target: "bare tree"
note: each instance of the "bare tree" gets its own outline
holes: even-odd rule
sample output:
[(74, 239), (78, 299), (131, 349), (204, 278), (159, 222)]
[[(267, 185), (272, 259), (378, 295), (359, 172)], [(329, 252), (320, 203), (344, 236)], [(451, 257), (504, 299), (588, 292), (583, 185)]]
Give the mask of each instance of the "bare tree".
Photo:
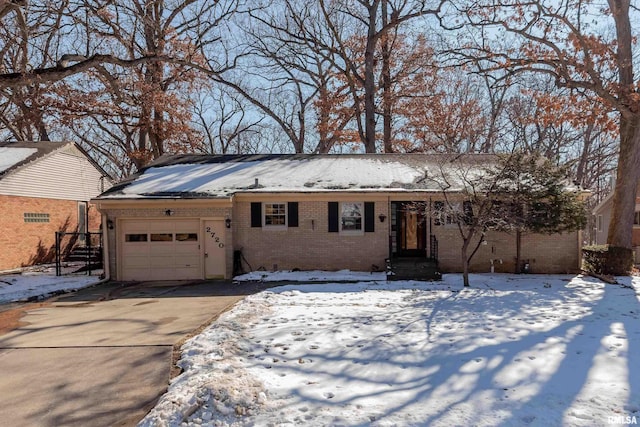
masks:
[[(619, 114), (619, 131), (620, 139), (616, 186), (614, 192), (612, 217), (607, 241), (610, 245), (630, 249), (635, 206), (636, 191), (640, 177), (640, 99), (634, 67), (635, 34), (632, 29), (632, 14), (638, 10), (631, 6), (630, 0), (609, 0), (607, 9), (596, 10), (590, 1), (574, 0), (550, 1), (543, 0), (502, 2), (489, 0), (472, 3), (471, 7), (460, 9), (471, 27), (482, 29), (491, 28), (498, 37), (516, 37), (519, 44), (508, 50), (495, 50), (488, 40), (466, 52), (468, 58), (483, 57), (492, 64), (491, 68), (507, 69), (515, 73), (532, 72), (550, 75), (558, 87), (564, 87), (598, 102)], [(610, 23), (615, 29), (612, 35), (606, 33), (595, 23), (594, 16)]]
[(544, 233), (549, 234), (579, 230), (584, 226), (586, 219), (582, 196), (567, 180), (567, 169), (556, 166), (547, 159), (517, 151), (510, 154), (474, 158), (475, 164), (468, 160), (464, 155), (445, 157), (438, 175), (426, 177), (442, 189), (443, 202), (435, 202), (433, 214), (439, 223), (455, 224), (462, 242), (460, 255), (463, 268), (463, 286), (469, 286), (469, 264), (489, 232), (503, 232), (516, 234), (516, 272), (520, 272), (521, 250), (521, 235), (525, 233)]
[[(340, 0), (320, 0), (319, 5), (327, 27), (332, 34), (336, 47), (335, 52), (341, 63), (335, 63), (341, 68), (354, 100), (358, 130), (366, 152), (374, 154), (377, 150), (376, 144), (377, 134), (376, 124), (377, 106), (376, 97), (378, 90), (376, 75), (376, 53), (382, 40), (383, 55), (389, 55), (389, 41), (394, 30), (411, 20), (420, 17), (439, 14), (443, 2), (435, 1), (429, 5), (424, 1), (358, 0), (353, 2)], [(358, 45), (353, 43), (358, 39), (362, 40), (362, 50), (354, 55), (353, 47)], [(386, 68), (383, 73), (383, 86), (390, 83)], [(389, 57), (383, 59), (383, 69), (389, 65)], [(388, 114), (390, 106), (388, 101), (383, 108)], [(360, 108), (364, 110), (364, 123), (360, 122), (362, 118)], [(387, 117), (386, 126), (390, 126), (390, 117)], [(363, 89), (362, 100), (359, 94), (360, 87)], [(387, 92), (382, 92), (388, 94), (389, 88), (385, 86)]]
[(246, 148), (243, 144), (243, 140), (253, 137), (259, 134), (263, 126), (261, 124), (265, 116), (257, 116), (247, 109), (242, 100), (227, 94), (225, 90), (221, 90), (204, 95), (200, 95), (194, 105), (194, 125), (201, 130), (206, 142), (202, 148), (204, 152), (215, 154), (242, 154), (246, 152)]

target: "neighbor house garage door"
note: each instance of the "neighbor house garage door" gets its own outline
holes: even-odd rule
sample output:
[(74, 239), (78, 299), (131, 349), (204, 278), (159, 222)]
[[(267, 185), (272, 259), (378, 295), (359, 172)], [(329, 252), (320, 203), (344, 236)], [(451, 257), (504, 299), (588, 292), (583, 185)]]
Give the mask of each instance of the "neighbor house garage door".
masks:
[(202, 278), (201, 260), (199, 241), (199, 220), (172, 220), (122, 220), (120, 226), (120, 246), (121, 250), (120, 261), (122, 280), (189, 280)]

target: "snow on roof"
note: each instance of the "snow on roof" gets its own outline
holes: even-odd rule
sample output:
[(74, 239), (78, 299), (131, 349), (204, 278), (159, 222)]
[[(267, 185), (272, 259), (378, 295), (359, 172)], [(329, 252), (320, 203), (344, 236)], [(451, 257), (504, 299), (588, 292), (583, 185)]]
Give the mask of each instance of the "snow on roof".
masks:
[(28, 148), (6, 147), (0, 147), (0, 173), (5, 171), (17, 164), (25, 160), (29, 157), (39, 151), (35, 148)]
[(200, 198), (227, 197), (238, 192), (293, 192), (426, 190), (439, 191), (439, 187), (425, 178), (429, 170), (435, 172), (436, 162), (433, 156), (405, 154), (401, 155), (379, 155), (277, 155), (231, 156), (182, 155), (161, 159), (130, 179), (121, 183), (98, 198), (103, 199), (158, 198)]

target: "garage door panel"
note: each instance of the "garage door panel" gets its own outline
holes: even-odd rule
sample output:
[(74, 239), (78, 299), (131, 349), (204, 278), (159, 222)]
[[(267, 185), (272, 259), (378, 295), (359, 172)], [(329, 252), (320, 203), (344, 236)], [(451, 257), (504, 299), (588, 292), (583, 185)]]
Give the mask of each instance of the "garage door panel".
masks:
[(148, 265), (152, 268), (162, 268), (164, 267), (171, 268), (175, 266), (175, 258), (171, 256), (150, 256), (149, 258)]
[(144, 254), (148, 254), (149, 248), (148, 244), (133, 243), (125, 242), (123, 245), (123, 254), (129, 256), (129, 255), (134, 256)]
[(128, 257), (123, 260), (123, 264), (124, 268), (149, 268), (149, 259), (146, 257)]
[[(168, 220), (121, 220), (121, 256), (122, 274), (124, 280), (165, 280), (198, 279), (202, 277), (201, 260), (201, 254), (199, 242), (199, 232), (200, 224), (199, 220), (166, 219)], [(147, 241), (126, 241), (126, 234), (144, 234)], [(133, 237), (139, 240), (140, 236)]]
[(197, 261), (199, 260), (194, 260), (194, 258), (190, 256), (182, 256), (178, 255), (174, 258), (175, 266), (176, 267), (197, 267), (201, 264)]
[(187, 244), (178, 242), (174, 247), (175, 253), (178, 254), (192, 254), (197, 252), (199, 253), (200, 248), (198, 244)]
[(123, 280), (148, 280), (149, 274), (149, 269), (147, 268), (128, 268), (127, 271), (127, 277)]
[[(172, 268), (167, 268), (161, 269), (157, 268), (155, 269), (151, 269), (149, 272), (147, 277), (148, 277), (152, 280), (171, 280), (171, 279), (175, 274), (175, 270)], [(147, 280), (149, 279), (145, 279), (143, 280)]]
[(200, 279), (201, 277), (200, 269), (198, 268), (177, 268), (174, 270), (176, 275), (177, 274), (181, 278), (189, 280)]
[(171, 243), (164, 242), (160, 243), (154, 243), (150, 244), (149, 249), (149, 256), (171, 256), (174, 252), (174, 245)]

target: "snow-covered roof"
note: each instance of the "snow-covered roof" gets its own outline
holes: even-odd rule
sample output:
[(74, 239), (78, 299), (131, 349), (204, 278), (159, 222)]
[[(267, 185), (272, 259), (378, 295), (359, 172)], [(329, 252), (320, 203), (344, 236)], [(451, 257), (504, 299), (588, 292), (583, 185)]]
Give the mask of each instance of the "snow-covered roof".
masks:
[[(306, 192), (401, 191), (441, 191), (440, 187), (427, 177), (440, 176), (441, 167), (453, 156), (417, 154), (362, 154), (358, 155), (182, 155), (160, 158), (139, 173), (102, 194), (98, 199), (179, 198), (219, 198), (245, 192)], [(472, 168), (485, 164), (493, 156), (481, 155), (465, 155), (464, 160)]]
[(64, 150), (82, 153), (102, 175), (111, 179), (110, 175), (99, 165), (79, 146), (72, 142), (59, 142), (42, 141), (38, 142), (0, 142), (0, 179), (5, 177), (21, 168), (48, 156), (56, 152)]
[(25, 160), (32, 155), (38, 152), (38, 150), (34, 148), (3, 147), (0, 147), (0, 172), (4, 172), (15, 165)]

